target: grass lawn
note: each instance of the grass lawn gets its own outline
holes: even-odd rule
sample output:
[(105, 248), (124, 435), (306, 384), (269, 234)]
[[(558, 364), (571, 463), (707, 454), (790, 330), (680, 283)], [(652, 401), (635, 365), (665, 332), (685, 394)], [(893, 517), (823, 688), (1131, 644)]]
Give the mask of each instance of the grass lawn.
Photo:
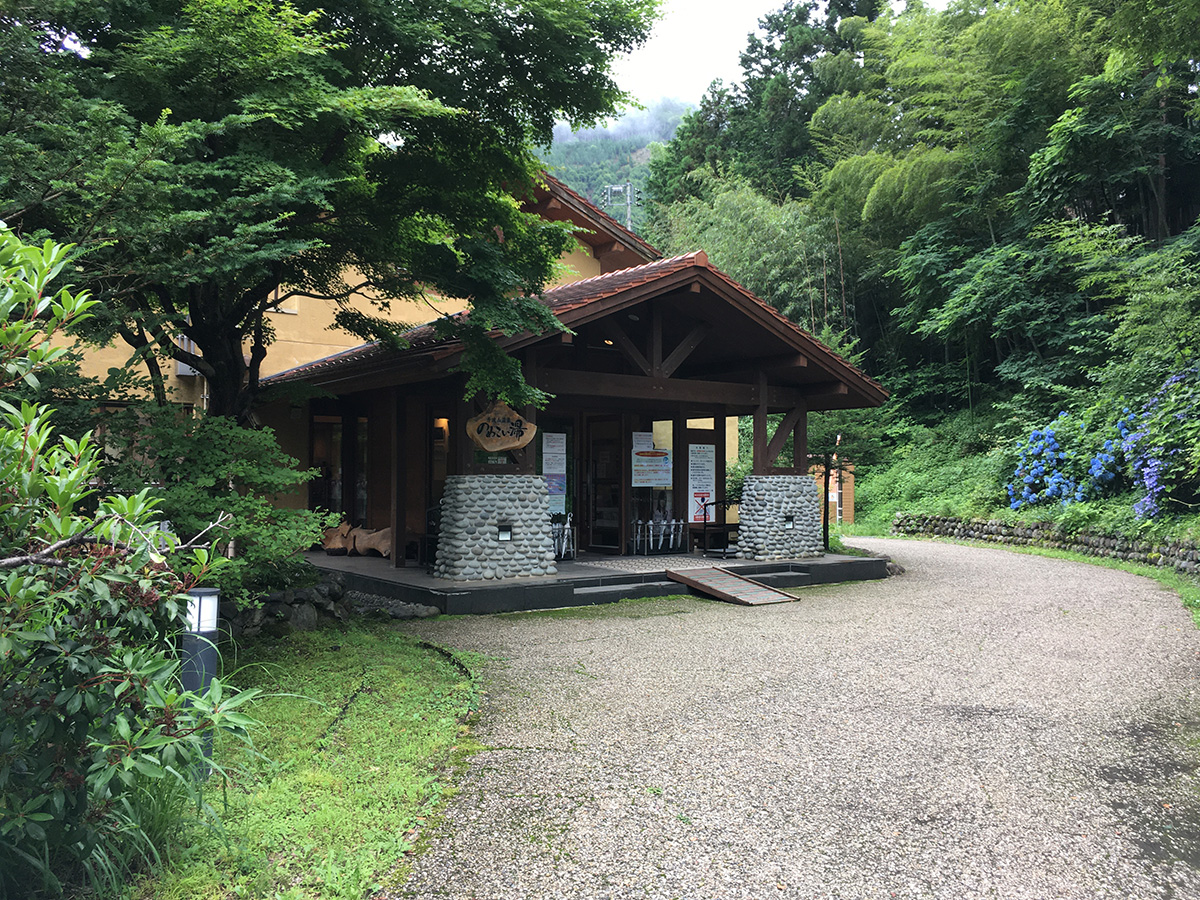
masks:
[(197, 900), (238, 897), (289, 900), (361, 897), (375, 886), (386, 886), (403, 875), (405, 860), (423, 826), (448, 791), (453, 769), (473, 748), (466, 722), (477, 706), (478, 688), (461, 664), (382, 623), (360, 622), (344, 628), (328, 628), (242, 648), (236, 662), (226, 653), (229, 680), (239, 687), (258, 687), (266, 693), (249, 710), (263, 725), (254, 738), (262, 759), (249, 758), (233, 747), (218, 747), (214, 758), (232, 774), (228, 779), (212, 776), (208, 799), (222, 817), (224, 835), (197, 827), (165, 870), (137, 885), (134, 896), (140, 899)]

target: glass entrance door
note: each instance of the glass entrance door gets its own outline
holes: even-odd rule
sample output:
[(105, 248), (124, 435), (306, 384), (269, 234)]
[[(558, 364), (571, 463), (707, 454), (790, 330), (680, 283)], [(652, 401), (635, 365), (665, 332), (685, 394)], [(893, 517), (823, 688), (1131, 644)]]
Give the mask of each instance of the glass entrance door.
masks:
[(591, 419), (588, 424), (588, 475), (587, 480), (589, 549), (605, 552), (619, 552), (621, 548), (621, 509), (623, 460), (621, 435), (619, 418)]

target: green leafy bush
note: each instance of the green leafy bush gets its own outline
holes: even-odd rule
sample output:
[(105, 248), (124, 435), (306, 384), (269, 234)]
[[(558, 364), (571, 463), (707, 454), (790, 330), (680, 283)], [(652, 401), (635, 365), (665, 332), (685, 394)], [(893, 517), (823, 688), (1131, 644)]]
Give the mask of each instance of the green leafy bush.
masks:
[[(22, 898), (61, 893), (68, 884), (87, 880), (99, 892), (116, 890), (129, 871), (158, 857), (159, 843), (181, 822), (183, 799), (199, 799), (192, 777), (203, 763), (202, 734), (216, 728), (242, 737), (251, 721), (237, 711), (255, 692), (229, 696), (218, 680), (202, 695), (181, 691), (173, 641), (182, 628), (187, 589), (208, 571), (208, 553), (194, 549), (188, 569), (180, 576), (166, 567), (164, 554), (174, 542), (156, 528), (154, 503), (145, 491), (95, 500), (90, 487), (98, 473), (98, 450), (90, 439), (57, 439), (46, 408), (23, 402), (19, 408), (0, 397), (0, 860), (0, 897)], [(65, 266), (66, 249), (58, 246), (29, 247), (0, 227), (0, 389), (37, 381), (37, 371), (62, 357), (48, 339), (59, 326), (86, 313), (89, 301), (65, 291), (47, 297), (44, 285)]]
[(999, 440), (993, 432), (994, 423), (963, 411), (934, 428), (901, 421), (892, 428), (898, 446), (885, 464), (859, 468), (856, 473), (856, 524), (885, 531), (898, 511), (943, 515), (989, 515), (1005, 500), (1001, 481), (1012, 468), (1005, 454), (998, 449)]
[(114, 416), (105, 432), (110, 462), (105, 468), (106, 481), (120, 492), (133, 493), (150, 484), (159, 500), (161, 513), (183, 539), (191, 539), (223, 515), (229, 518), (213, 538), (222, 549), (234, 546), (234, 558), (222, 568), (217, 580), (224, 598), (246, 603), (267, 591), (296, 584), (313, 575), (300, 553), (319, 541), (329, 517), (306, 510), (279, 508), (272, 500), (312, 478), (312, 473), (298, 471), (298, 462), (280, 450), (272, 431), (243, 428), (232, 419), (218, 416), (196, 417), (178, 408), (144, 405), (129, 408)]

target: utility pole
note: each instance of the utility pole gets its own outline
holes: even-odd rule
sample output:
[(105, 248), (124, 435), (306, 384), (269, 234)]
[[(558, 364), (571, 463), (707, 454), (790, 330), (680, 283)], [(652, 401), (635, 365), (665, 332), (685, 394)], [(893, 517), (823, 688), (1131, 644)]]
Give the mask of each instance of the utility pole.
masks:
[(635, 190), (631, 181), (623, 184), (608, 185), (604, 186), (602, 206), (607, 207), (613, 206), (618, 196), (623, 196), (626, 209), (625, 222), (626, 228), (632, 230), (632, 209), (634, 205), (642, 206), (641, 188)]

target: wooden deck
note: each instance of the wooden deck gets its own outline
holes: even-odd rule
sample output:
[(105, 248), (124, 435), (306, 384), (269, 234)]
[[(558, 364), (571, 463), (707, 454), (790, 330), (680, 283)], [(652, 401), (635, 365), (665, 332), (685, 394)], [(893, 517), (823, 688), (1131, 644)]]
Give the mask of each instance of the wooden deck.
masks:
[[(689, 572), (713, 567), (698, 554), (634, 557), (580, 555), (579, 559), (560, 563), (555, 576), (464, 582), (453, 582), (431, 576), (424, 567), (393, 567), (389, 560), (378, 557), (332, 556), (319, 552), (305, 554), (318, 569), (343, 574), (347, 588), (410, 602), (434, 606), (449, 614), (476, 614), (569, 607), (683, 593), (707, 596), (696, 589), (667, 577), (667, 570)], [(887, 578), (886, 559), (829, 554), (819, 558), (766, 562), (730, 559), (722, 568), (778, 589), (818, 584)]]

